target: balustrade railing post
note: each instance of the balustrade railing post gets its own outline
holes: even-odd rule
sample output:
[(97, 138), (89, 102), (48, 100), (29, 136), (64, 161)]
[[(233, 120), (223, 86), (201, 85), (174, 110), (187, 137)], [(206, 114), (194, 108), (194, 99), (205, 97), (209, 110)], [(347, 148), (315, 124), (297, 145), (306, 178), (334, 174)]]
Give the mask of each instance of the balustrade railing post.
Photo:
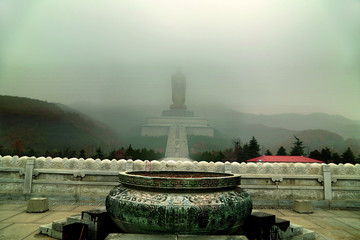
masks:
[(133, 160), (129, 159), (131, 160), (127, 160), (125, 168), (126, 168), (126, 171), (133, 171)]
[(330, 166), (328, 165), (323, 165), (322, 170), (323, 168), (323, 175), (324, 183), (323, 181), (324, 193), (324, 199), (327, 200), (332, 200), (332, 196), (331, 175)]
[(35, 162), (35, 158), (31, 157), (29, 159), (28, 157), (25, 168), (24, 185), (23, 193), (26, 194), (31, 194), (32, 188), (32, 183), (33, 173)]
[(231, 174), (232, 173), (231, 164), (228, 160), (227, 162), (226, 160), (224, 168), (225, 172), (226, 173), (230, 173)]

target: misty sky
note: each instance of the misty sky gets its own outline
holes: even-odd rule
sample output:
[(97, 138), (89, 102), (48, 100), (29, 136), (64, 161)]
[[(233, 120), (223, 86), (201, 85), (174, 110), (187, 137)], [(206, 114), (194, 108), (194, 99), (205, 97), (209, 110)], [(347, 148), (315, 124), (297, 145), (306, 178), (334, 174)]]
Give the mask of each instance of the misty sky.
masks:
[(180, 67), (187, 78), (187, 104), (190, 109), (193, 104), (218, 102), (245, 112), (260, 113), (271, 113), (294, 112), (300, 113), (323, 112), (360, 120), (360, 1), (355, 0), (293, 1), (256, 0), (222, 1), (186, 1), (158, 1), (136, 0), (121, 1), (61, 0), (42, 1), (0, 0), (0, 94), (20, 96), (68, 104), (83, 102), (105, 104), (161, 104), (168, 107), (171, 103), (170, 76)]

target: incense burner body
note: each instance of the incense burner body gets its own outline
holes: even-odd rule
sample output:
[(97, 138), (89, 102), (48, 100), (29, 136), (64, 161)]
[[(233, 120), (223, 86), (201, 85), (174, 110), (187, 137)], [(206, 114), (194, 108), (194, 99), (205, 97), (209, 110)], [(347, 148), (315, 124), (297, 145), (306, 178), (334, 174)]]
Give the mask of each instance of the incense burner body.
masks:
[(231, 174), (200, 172), (151, 172), (151, 177), (148, 173), (140, 171), (124, 172), (120, 173), (120, 185), (111, 190), (106, 200), (106, 207), (109, 214), (113, 220), (123, 231), (133, 233), (169, 233), (192, 234), (227, 234), (236, 233), (242, 226), (246, 217), (251, 214), (252, 206), (252, 201), (248, 193), (237, 187), (240, 183), (240, 176), (235, 176)]

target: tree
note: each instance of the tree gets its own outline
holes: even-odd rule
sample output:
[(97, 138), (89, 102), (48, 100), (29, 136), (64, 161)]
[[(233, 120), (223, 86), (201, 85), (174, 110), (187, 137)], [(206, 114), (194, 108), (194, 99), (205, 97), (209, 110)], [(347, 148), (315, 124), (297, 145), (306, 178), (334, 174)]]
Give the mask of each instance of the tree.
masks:
[(269, 156), (274, 155), (272, 153), (268, 148), (265, 153), (265, 155)]
[(63, 153), (60, 151), (56, 149), (54, 149), (52, 153), (49, 155), (54, 158), (55, 157), (61, 157), (62, 158), (63, 157)]
[(332, 157), (332, 153), (331, 151), (328, 147), (324, 148), (321, 151), (321, 159), (319, 159), (327, 163), (329, 162), (329, 159), (330, 161)]
[(243, 162), (249, 159), (251, 159), (250, 154), (249, 148), (249, 144), (247, 143), (245, 143), (242, 148), (242, 151), (241, 158), (240, 158)]
[(346, 151), (342, 154), (342, 157), (343, 163), (350, 163), (354, 164), (355, 162), (355, 157), (351, 149), (348, 147)]
[(92, 157), (95, 159), (99, 158), (100, 159), (104, 159), (104, 155), (102, 150), (99, 146), (96, 150), (96, 154)]
[(125, 153), (125, 158), (128, 159), (133, 159), (134, 157), (134, 151), (131, 145), (131, 143)]
[(286, 156), (287, 155), (286, 150), (283, 146), (279, 146), (281, 147), (279, 148), (276, 155), (279, 156)]
[(294, 142), (293, 143), (293, 147), (291, 149), (290, 155), (293, 156), (303, 156), (304, 154), (304, 150), (305, 146), (304, 148), (303, 143), (304, 142), (300, 141), (300, 139), (295, 136), (293, 137), (297, 140)]
[(26, 155), (29, 156), (35, 156), (36, 157), (38, 155), (36, 151), (32, 148), (28, 148), (27, 151)]
[(216, 157), (217, 161), (224, 161), (225, 155), (221, 152), (223, 151), (219, 151)]
[(115, 155), (115, 159), (117, 159), (117, 160), (125, 158), (125, 151), (123, 147), (122, 148), (116, 151)]
[(235, 158), (237, 162), (241, 162), (242, 154), (243, 150), (242, 152), (241, 142), (239, 138), (235, 138), (237, 139), (233, 139), (232, 142), (234, 149), (233, 151), (234, 157)]
[(109, 159), (116, 159), (116, 151), (114, 150), (112, 150), (106, 158)]
[[(249, 157), (250, 159), (253, 158), (260, 156), (259, 150), (260, 152), (260, 146), (254, 136), (253, 136), (249, 143)], [(246, 158), (245, 160), (247, 160)]]
[(338, 163), (337, 164), (342, 162), (342, 160), (339, 154), (337, 153), (333, 153), (331, 158), (334, 163)]
[(237, 160), (234, 157), (233, 150), (231, 148), (227, 148), (223, 150), (224, 159), (225, 161), (229, 161), (232, 162)]
[(71, 150), (70, 148), (66, 148), (63, 152), (63, 156), (68, 158), (72, 158), (77, 156), (76, 150)]
[(0, 144), (0, 155), (2, 155), (2, 156), (6, 154), (5, 151), (5, 150), (4, 146)]
[(85, 159), (86, 158), (85, 151), (84, 149), (81, 149), (79, 153), (78, 158), (82, 158)]
[(16, 155), (21, 156), (24, 150), (24, 146), (23, 145), (22, 140), (18, 139), (20, 140), (16, 140), (13, 144), (13, 148), (14, 150), (13, 154)]
[(214, 151), (210, 152), (208, 151), (204, 151), (206, 152), (196, 153), (190, 154), (190, 157), (195, 160), (197, 161), (216, 162), (220, 161), (224, 161), (225, 155), (221, 152), (223, 151)]
[(45, 157), (47, 157), (51, 156), (51, 152), (48, 150), (46, 150), (45, 155)]
[(310, 158), (318, 160), (321, 160), (321, 153), (317, 150), (313, 150), (315, 151), (310, 152), (309, 157)]

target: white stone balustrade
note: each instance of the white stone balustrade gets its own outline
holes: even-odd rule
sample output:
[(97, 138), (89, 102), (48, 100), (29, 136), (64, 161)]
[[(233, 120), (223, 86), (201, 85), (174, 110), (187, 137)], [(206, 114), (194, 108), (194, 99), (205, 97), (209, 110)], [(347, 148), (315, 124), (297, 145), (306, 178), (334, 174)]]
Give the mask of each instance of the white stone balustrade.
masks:
[(103, 201), (112, 187), (118, 185), (118, 173), (122, 171), (187, 171), (222, 172), (241, 175), (241, 185), (252, 197), (255, 204), (266, 205), (286, 205), (291, 206), (294, 199), (312, 200), (314, 206), (360, 207), (360, 164), (332, 164), (274, 163), (267, 163), (207, 162), (203, 161), (199, 162), (179, 161), (139, 160), (91, 159), (63, 158), (15, 156), (0, 156), (0, 199), (28, 199), (32, 197), (49, 197), (49, 199)]

